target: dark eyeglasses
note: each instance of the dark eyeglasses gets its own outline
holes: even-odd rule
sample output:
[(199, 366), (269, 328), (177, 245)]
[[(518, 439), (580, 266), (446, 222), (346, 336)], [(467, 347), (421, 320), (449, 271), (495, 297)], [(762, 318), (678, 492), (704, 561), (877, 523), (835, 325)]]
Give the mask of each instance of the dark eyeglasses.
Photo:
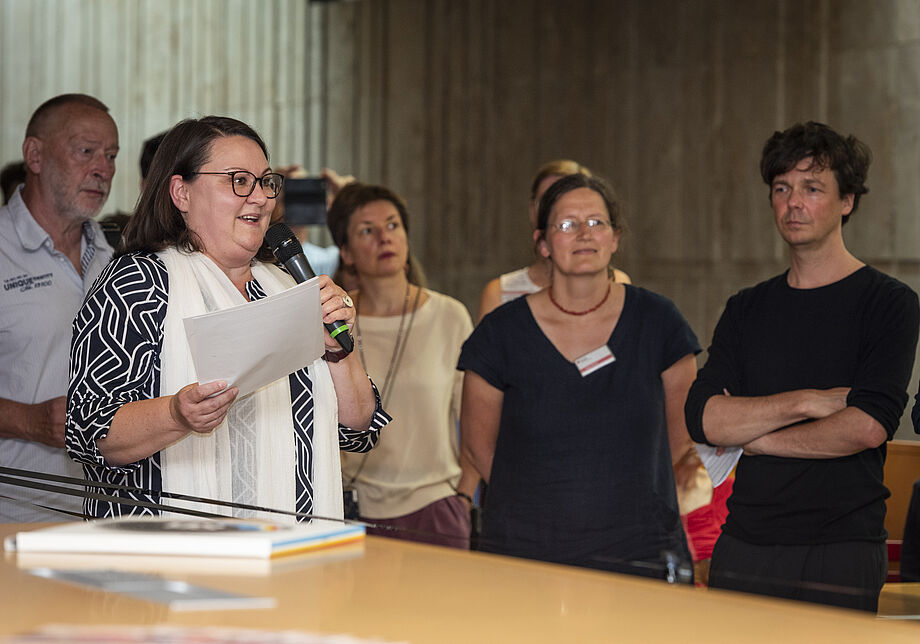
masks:
[(263, 190), (267, 198), (276, 198), (279, 194), (282, 188), (284, 176), (277, 173), (267, 173), (261, 177), (257, 177), (249, 171), (237, 170), (238, 171), (214, 172), (196, 172), (191, 174), (200, 175), (229, 175), (231, 178), (231, 184), (234, 192), (237, 196), (244, 197), (249, 197), (253, 192), (257, 184), (261, 184)]

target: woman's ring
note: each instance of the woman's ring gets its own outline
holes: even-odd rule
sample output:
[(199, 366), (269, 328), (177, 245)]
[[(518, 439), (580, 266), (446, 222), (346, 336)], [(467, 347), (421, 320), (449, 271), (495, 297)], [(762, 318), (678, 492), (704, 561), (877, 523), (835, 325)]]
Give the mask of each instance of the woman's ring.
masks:
[(352, 298), (347, 294), (346, 293), (343, 297), (343, 302), (346, 307), (353, 308), (354, 304)]

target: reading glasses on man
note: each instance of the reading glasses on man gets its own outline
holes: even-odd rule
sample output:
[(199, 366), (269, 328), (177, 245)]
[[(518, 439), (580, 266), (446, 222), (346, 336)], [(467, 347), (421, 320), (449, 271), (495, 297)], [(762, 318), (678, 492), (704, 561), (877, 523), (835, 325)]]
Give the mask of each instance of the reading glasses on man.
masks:
[(553, 226), (562, 233), (567, 234), (573, 234), (578, 232), (583, 228), (590, 232), (600, 232), (605, 231), (611, 227), (611, 223), (607, 220), (595, 218), (590, 218), (582, 222), (575, 219), (563, 219)]
[(283, 182), (283, 175), (276, 173), (267, 173), (261, 177), (257, 177), (249, 171), (238, 170), (236, 171), (214, 172), (197, 172), (192, 174), (205, 175), (229, 175), (231, 178), (231, 184), (236, 195), (242, 197), (249, 197), (253, 192), (257, 184), (261, 184), (263, 190), (267, 198), (276, 198), (279, 194), (282, 188)]

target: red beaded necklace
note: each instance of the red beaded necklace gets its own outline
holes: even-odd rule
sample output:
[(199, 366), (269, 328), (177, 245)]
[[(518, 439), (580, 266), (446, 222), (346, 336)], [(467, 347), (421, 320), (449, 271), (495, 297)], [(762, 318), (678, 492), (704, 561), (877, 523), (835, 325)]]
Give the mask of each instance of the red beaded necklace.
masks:
[(561, 306), (553, 297), (552, 286), (549, 287), (548, 291), (549, 299), (555, 307), (564, 313), (570, 315), (580, 316), (588, 314), (600, 308), (608, 299), (612, 289), (612, 284), (608, 282), (608, 290), (598, 304), (584, 311), (575, 311), (569, 310)]

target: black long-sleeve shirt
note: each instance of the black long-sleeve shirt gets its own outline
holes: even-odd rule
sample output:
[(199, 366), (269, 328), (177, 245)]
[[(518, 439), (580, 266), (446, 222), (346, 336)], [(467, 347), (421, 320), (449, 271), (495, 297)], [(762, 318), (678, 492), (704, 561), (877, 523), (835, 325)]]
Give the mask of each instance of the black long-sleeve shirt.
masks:
[[(920, 324), (917, 295), (906, 285), (866, 265), (838, 282), (815, 289), (793, 289), (784, 274), (742, 291), (730, 298), (714, 333), (708, 359), (691, 388), (686, 405), (687, 427), (696, 442), (707, 442), (701, 417), (706, 403), (713, 395), (762, 396), (806, 388), (851, 387), (846, 405), (858, 408), (877, 420), (892, 438), (905, 406)], [(771, 456), (741, 456), (724, 532), (756, 544), (813, 544), (855, 540), (884, 541), (885, 498), (890, 495), (882, 480), (886, 444), (848, 456), (829, 459), (786, 458)]]

